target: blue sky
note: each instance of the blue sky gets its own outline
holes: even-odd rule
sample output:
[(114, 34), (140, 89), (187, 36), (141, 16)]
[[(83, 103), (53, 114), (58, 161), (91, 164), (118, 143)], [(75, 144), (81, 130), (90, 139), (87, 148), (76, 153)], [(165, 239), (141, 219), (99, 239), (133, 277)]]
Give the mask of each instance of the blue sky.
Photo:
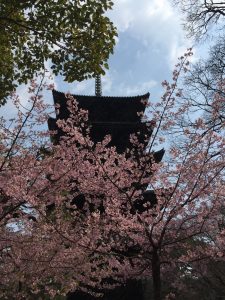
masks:
[[(114, 53), (110, 58), (109, 63), (109, 69), (104, 77), (102, 77), (102, 85), (103, 95), (119, 95), (123, 96), (143, 94), (147, 92), (151, 94), (150, 99), (154, 100), (158, 100), (162, 93), (161, 82), (166, 79), (169, 80), (174, 66), (177, 62), (177, 58), (183, 54), (187, 48), (192, 46), (193, 42), (187, 39), (181, 25), (182, 21), (181, 16), (177, 10), (171, 4), (171, 0), (114, 0), (114, 9), (107, 14), (118, 29), (118, 37)], [(76, 94), (84, 94), (91, 95), (95, 93), (94, 83), (94, 79), (81, 82), (74, 82), (69, 84), (63, 81), (62, 77), (59, 76), (54, 78), (55, 88), (60, 91)], [(8, 103), (5, 107), (1, 108), (0, 115), (7, 114), (10, 118), (13, 114), (13, 108), (12, 103)], [(24, 105), (26, 105), (27, 97), (26, 86), (19, 86), (18, 92)], [(52, 94), (49, 90), (44, 96), (47, 103), (53, 104)], [(198, 54), (203, 50), (196, 48), (195, 51), (194, 60), (198, 59)]]
[[(102, 79), (102, 83), (103, 95), (135, 95), (150, 92), (151, 98), (160, 97), (161, 91), (161, 82), (165, 79), (169, 79), (170, 75), (178, 57), (183, 54), (186, 48), (192, 46), (192, 41), (186, 39), (184, 31), (182, 29), (180, 16), (169, 0), (115, 0), (113, 10), (107, 13), (118, 29), (118, 38), (114, 53), (110, 58), (109, 63), (109, 70)], [(71, 84), (65, 83), (59, 77), (55, 79), (55, 88), (61, 91), (79, 94), (94, 94), (94, 80), (83, 81), (82, 83), (75, 82)]]

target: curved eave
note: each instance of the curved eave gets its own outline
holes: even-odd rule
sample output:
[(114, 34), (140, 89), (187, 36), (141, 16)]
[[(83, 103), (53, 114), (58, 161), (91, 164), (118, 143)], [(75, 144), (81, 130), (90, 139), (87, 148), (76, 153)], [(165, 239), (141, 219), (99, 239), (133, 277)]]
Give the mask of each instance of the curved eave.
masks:
[(153, 153), (153, 156), (156, 163), (162, 162), (161, 161), (165, 153), (165, 151), (163, 147), (162, 149)]
[(55, 100), (57, 104), (59, 99), (60, 101), (65, 98), (66, 98), (66, 95), (71, 95), (72, 97), (78, 101), (81, 100), (81, 101), (86, 99), (90, 101), (94, 100), (97, 101), (105, 101), (103, 100), (110, 101), (123, 101), (142, 100), (148, 100), (150, 95), (150, 93), (149, 92), (142, 95), (130, 96), (107, 96), (83, 95), (64, 93), (53, 89), (52, 92), (54, 98), (54, 102)]
[[(131, 146), (130, 141), (130, 134), (137, 134), (137, 139), (138, 137), (139, 142), (144, 144), (147, 146), (148, 141), (151, 135), (153, 130), (153, 126), (151, 122), (132, 122), (134, 123), (128, 122), (95, 122), (89, 123), (90, 129), (90, 136), (92, 140), (96, 143), (102, 141), (106, 135), (111, 135), (112, 139), (110, 146), (116, 146), (119, 153), (121, 153)], [(48, 124), (49, 130), (54, 131), (58, 131), (54, 135), (55, 141), (59, 141), (64, 134), (63, 130), (58, 128), (57, 123), (57, 119), (49, 117)]]
[[(143, 95), (137, 96), (124, 97), (104, 96), (93, 96), (75, 95), (71, 95), (78, 103), (78, 108), (83, 109), (88, 111), (90, 121), (130, 121), (132, 122), (140, 120), (138, 113), (144, 113), (149, 97), (149, 93)], [(52, 91), (55, 105), (59, 105), (58, 114), (59, 118), (64, 119), (68, 117), (69, 113), (67, 103), (68, 99), (66, 95), (63, 93), (54, 90)]]

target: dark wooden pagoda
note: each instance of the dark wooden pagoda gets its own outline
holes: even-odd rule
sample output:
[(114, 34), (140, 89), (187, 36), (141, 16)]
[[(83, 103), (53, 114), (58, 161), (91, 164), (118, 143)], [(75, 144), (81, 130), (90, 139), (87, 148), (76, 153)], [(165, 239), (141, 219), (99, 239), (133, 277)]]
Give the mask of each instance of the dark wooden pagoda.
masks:
[[(89, 125), (91, 126), (90, 136), (95, 143), (102, 141), (106, 134), (110, 134), (112, 139), (110, 146), (116, 146), (118, 153), (123, 153), (128, 148), (130, 148), (130, 134), (140, 132), (140, 142), (143, 142), (145, 135), (151, 133), (151, 122), (142, 122), (140, 116), (138, 116), (137, 112), (144, 112), (145, 108), (144, 102), (149, 98), (149, 93), (145, 94), (145, 95), (129, 97), (113, 97), (72, 95), (78, 103), (79, 108), (89, 111), (88, 112)], [(57, 126), (56, 123), (58, 119), (65, 119), (69, 117), (69, 112), (67, 108), (67, 99), (64, 93), (53, 90), (54, 103), (60, 105), (59, 111), (56, 115), (56, 118), (50, 118), (48, 122), (49, 128), (51, 130), (57, 130)], [(59, 131), (55, 138), (57, 143), (63, 133)]]
[[(153, 126), (152, 122), (143, 122), (140, 113), (144, 113), (149, 96), (149, 92), (143, 95), (125, 97), (103, 96), (101, 94), (101, 83), (97, 77), (96, 84), (96, 96), (72, 95), (78, 103), (78, 107), (88, 111), (88, 120), (90, 127), (90, 136), (94, 143), (101, 142), (106, 135), (111, 134), (111, 142), (109, 146), (115, 146), (119, 154), (122, 153), (131, 147), (130, 139), (130, 135), (138, 133), (139, 141), (147, 146), (148, 140), (152, 134)], [(143, 285), (141, 281), (130, 281), (125, 287), (121, 287), (109, 292), (101, 299), (106, 300), (116, 300), (120, 299), (127, 300), (144, 300)], [(60, 104), (60, 106), (55, 118), (49, 118), (48, 125), (50, 130), (58, 130), (57, 134), (54, 137), (54, 142), (58, 143), (61, 137), (64, 133), (57, 128), (57, 120), (62, 119), (66, 120), (69, 116), (69, 112), (67, 106), (67, 98), (65, 94), (55, 90), (53, 90), (54, 105)], [(82, 292), (77, 292), (69, 294), (67, 300), (92, 300), (96, 298)], [(156, 197), (153, 191), (144, 190), (144, 202), (156, 203)], [(164, 150), (159, 151), (154, 153), (154, 158), (156, 162), (160, 162), (164, 154)], [(137, 203), (137, 210), (142, 213), (143, 203)]]

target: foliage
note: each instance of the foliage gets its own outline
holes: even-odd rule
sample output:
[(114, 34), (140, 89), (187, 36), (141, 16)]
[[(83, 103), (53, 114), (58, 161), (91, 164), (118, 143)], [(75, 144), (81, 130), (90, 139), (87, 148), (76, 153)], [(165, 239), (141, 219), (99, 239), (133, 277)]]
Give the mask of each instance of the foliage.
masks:
[[(173, 83), (163, 82), (165, 92), (159, 103), (150, 103), (149, 110), (154, 121), (155, 127), (146, 153), (144, 145), (140, 144), (135, 136), (130, 137), (134, 147), (119, 155), (114, 147), (108, 147), (111, 138), (107, 135), (102, 142), (95, 145), (89, 137), (88, 113), (78, 109), (77, 102), (68, 95), (68, 104), (71, 114), (69, 119), (58, 121), (58, 126), (64, 131), (65, 135), (57, 146), (45, 142), (50, 133), (37, 130), (33, 124), (47, 121), (43, 116), (44, 105), (38, 91), (38, 87), (33, 81), (30, 91), (37, 94), (31, 97), (31, 108), (26, 112), (20, 113), (14, 127), (7, 127), (3, 120), (1, 124), (1, 143), (2, 153), (0, 164), (1, 218), (0, 229), (0, 247), (1, 291), (3, 299), (11, 299), (15, 293), (19, 299), (25, 296), (30, 299), (41, 290), (52, 297), (78, 289), (98, 295), (103, 289), (115, 287), (129, 279), (153, 278), (154, 300), (162, 299), (162, 282), (171, 283), (171, 289), (177, 287), (183, 289), (183, 276), (189, 274), (192, 280), (197, 262), (207, 266), (211, 261), (224, 260), (224, 228), (221, 224), (221, 213), (224, 203), (224, 137), (221, 132), (208, 127), (207, 123), (201, 115), (192, 116), (192, 126), (186, 127), (181, 126), (180, 120), (192, 113), (192, 102), (183, 102), (178, 82), (182, 70), (187, 72), (188, 59), (192, 54), (190, 49), (179, 61), (173, 73)], [(163, 163), (154, 163), (154, 149), (161, 148), (165, 137), (174, 138), (173, 143), (167, 146), (167, 156)], [(146, 185), (156, 193), (158, 203), (152, 203), (150, 198), (145, 203), (143, 195)], [(80, 195), (84, 195), (85, 201), (83, 208), (76, 206), (76, 200)], [(39, 151), (44, 143), (46, 151)], [(167, 299), (171, 299), (172, 295), (167, 295)]]
[(116, 33), (115, 28), (108, 18), (104, 14), (107, 10), (112, 8), (113, 3), (109, 0), (84, 0), (74, 1), (62, 0), (52, 1), (32, 0), (33, 1), (0, 0), (0, 50), (1, 54), (0, 65), (0, 103), (4, 103), (8, 95), (18, 84), (25, 83), (35, 75), (44, 70), (46, 61), (49, 61), (54, 74), (60, 74), (64, 76), (67, 81), (82, 80), (100, 74), (104, 74), (104, 69), (108, 67), (106, 62), (114, 47)]

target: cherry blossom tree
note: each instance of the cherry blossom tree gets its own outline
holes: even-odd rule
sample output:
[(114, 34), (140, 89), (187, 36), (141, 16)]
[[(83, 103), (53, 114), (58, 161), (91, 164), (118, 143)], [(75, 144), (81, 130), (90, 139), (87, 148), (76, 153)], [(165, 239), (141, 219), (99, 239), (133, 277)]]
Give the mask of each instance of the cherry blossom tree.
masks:
[[(30, 91), (33, 95), (30, 100), (30, 109), (26, 111), (19, 109), (19, 114), (12, 130), (3, 119), (1, 125), (1, 145), (0, 172), (1, 209), (0, 238), (1, 297), (5, 299), (14, 298), (18, 299), (38, 297), (44, 292), (52, 297), (79, 289), (97, 295), (130, 279), (152, 278), (153, 286), (153, 299), (158, 300), (165, 296), (169, 299), (175, 296), (171, 293), (166, 296), (162, 290), (162, 281), (173, 282), (170, 289), (183, 283), (182, 279), (174, 274), (190, 275), (198, 263), (224, 259), (224, 228), (221, 223), (224, 195), (224, 137), (221, 133), (224, 128), (222, 123), (219, 132), (209, 128), (203, 116), (199, 114), (193, 114), (191, 101), (182, 102), (182, 92), (179, 88), (179, 79), (181, 72), (188, 72), (189, 57), (192, 53), (190, 48), (187, 53), (180, 59), (173, 73), (173, 83), (163, 82), (165, 92), (159, 102), (149, 104), (149, 114), (153, 131), (147, 149), (139, 141), (137, 136), (131, 136), (132, 147), (122, 154), (118, 154), (115, 147), (109, 147), (110, 136), (106, 136), (102, 142), (96, 144), (89, 138), (88, 113), (79, 109), (75, 100), (68, 94), (68, 105), (71, 115), (67, 120), (60, 120), (57, 125), (65, 133), (58, 145), (52, 145), (47, 138), (55, 133), (38, 129), (37, 125), (46, 121), (45, 106), (40, 95), (40, 87), (33, 81)], [(166, 154), (163, 162), (156, 162), (153, 152), (165, 146)], [(193, 126), (188, 127), (182, 125), (189, 117)], [(82, 196), (85, 200), (83, 206), (79, 207), (77, 200)], [(221, 95), (213, 100), (217, 103), (225, 100)], [(15, 95), (15, 103), (18, 107), (18, 99)], [(216, 109), (212, 115), (218, 114)]]

